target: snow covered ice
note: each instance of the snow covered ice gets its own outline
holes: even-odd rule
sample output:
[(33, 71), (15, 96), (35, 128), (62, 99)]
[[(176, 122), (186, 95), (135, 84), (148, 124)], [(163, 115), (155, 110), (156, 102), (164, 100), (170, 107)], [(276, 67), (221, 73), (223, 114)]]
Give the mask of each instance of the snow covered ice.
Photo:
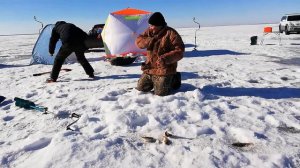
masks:
[[(37, 38), (37, 35), (25, 36), (0, 36), (0, 95), (7, 97), (0, 105), (0, 167), (169, 167), (263, 167), (300, 167), (300, 34), (281, 35), (282, 41), (280, 46), (277, 36), (273, 34), (265, 36), (263, 45), (250, 46), (250, 36), (258, 36), (258, 44), (262, 38), (264, 26), (278, 27), (275, 25), (244, 25), (236, 26), (202, 27), (197, 33), (197, 51), (193, 50), (195, 28), (178, 28), (186, 46), (185, 56), (179, 63), (178, 69), (182, 74), (182, 87), (171, 95), (163, 97), (156, 96), (150, 93), (143, 93), (134, 89), (141, 74), (140, 63), (122, 67), (111, 65), (103, 59), (105, 52), (88, 52), (86, 56), (95, 70), (96, 80), (90, 80), (78, 63), (63, 65), (63, 68), (72, 68), (71, 72), (61, 72), (57, 83), (45, 84), (48, 75), (32, 76), (33, 73), (51, 71), (52, 65), (29, 65), (32, 48)], [(46, 115), (39, 112), (15, 107), (13, 97), (20, 97), (34, 102), (39, 105), (47, 107), (51, 113)], [(166, 130), (175, 136), (168, 138), (173, 142), (169, 145), (157, 143), (143, 143), (142, 135), (160, 139)], [(70, 127), (76, 131), (66, 130), (66, 126), (75, 120), (69, 117), (71, 113), (81, 114), (80, 120)], [(244, 147), (235, 147), (232, 143), (250, 143)]]

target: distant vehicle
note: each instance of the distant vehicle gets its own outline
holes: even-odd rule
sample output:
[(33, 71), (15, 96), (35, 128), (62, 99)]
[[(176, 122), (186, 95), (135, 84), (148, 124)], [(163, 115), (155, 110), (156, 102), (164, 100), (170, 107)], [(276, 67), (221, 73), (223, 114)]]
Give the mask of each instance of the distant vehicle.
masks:
[(292, 32), (299, 33), (300, 33), (300, 13), (296, 14), (287, 14), (283, 16), (280, 22), (279, 27), (279, 32), (282, 33), (283, 33), (283, 30), (287, 36), (288, 35)]
[(101, 35), (101, 33), (103, 29), (105, 24), (97, 24), (95, 25), (94, 25), (92, 29), (88, 32), (88, 37), (86, 41), (85, 42), (86, 47), (90, 49), (91, 48), (102, 48), (104, 47), (103, 42)]

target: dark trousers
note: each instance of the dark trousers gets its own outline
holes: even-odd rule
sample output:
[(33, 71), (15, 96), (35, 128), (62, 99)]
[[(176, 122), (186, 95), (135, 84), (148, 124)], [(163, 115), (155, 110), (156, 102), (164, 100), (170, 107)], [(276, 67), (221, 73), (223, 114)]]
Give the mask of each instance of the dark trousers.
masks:
[(55, 80), (57, 80), (60, 71), (63, 63), (64, 63), (66, 58), (74, 51), (78, 62), (81, 64), (85, 71), (87, 75), (93, 75), (94, 71), (94, 70), (85, 57), (84, 52), (86, 49), (84, 45), (71, 45), (65, 44), (63, 45), (62, 45), (54, 61), (54, 63), (51, 74), (51, 78)]

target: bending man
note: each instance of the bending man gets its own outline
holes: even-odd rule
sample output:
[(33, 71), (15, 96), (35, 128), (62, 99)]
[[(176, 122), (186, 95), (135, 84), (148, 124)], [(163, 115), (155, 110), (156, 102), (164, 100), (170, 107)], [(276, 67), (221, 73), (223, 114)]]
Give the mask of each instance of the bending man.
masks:
[(75, 52), (77, 60), (82, 66), (84, 69), (86, 73), (90, 78), (94, 78), (94, 70), (85, 57), (84, 53), (87, 49), (84, 43), (85, 39), (87, 38), (87, 34), (84, 31), (77, 27), (73, 24), (64, 22), (65, 21), (57, 21), (52, 31), (52, 32), (49, 44), (49, 52), (52, 56), (54, 53), (55, 47), (58, 40), (60, 39), (62, 43), (62, 45), (56, 57), (55, 58), (50, 78), (45, 81), (48, 83), (52, 82), (56, 82), (56, 81), (59, 75), (62, 65), (67, 57), (73, 52)]

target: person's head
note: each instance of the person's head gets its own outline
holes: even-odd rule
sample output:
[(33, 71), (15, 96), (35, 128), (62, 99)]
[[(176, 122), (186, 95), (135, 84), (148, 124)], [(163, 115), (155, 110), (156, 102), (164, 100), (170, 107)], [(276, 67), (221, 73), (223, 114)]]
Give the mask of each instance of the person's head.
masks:
[(165, 21), (164, 17), (163, 16), (160, 12), (157, 12), (153, 13), (150, 17), (148, 21), (149, 25), (149, 28), (155, 32), (158, 30), (162, 29), (161, 28), (166, 26), (168, 24)]
[(57, 21), (55, 25), (56, 26), (67, 23), (64, 21)]

